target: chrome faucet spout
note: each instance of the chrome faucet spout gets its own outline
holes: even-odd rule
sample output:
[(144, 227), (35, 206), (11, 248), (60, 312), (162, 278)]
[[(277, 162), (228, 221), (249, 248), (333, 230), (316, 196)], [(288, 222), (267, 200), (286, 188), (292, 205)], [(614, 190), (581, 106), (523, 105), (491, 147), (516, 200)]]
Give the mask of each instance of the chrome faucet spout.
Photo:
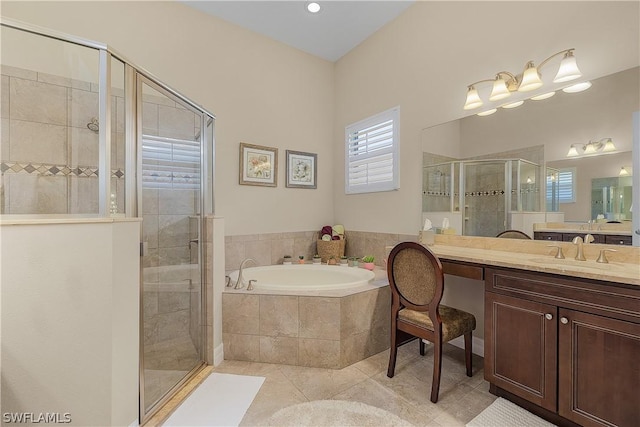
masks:
[(577, 252), (575, 258), (577, 260), (582, 261), (586, 261), (586, 258), (584, 257), (583, 250), (583, 244), (584, 242), (582, 237), (578, 236), (576, 236), (572, 241), (573, 244), (577, 246)]
[(238, 278), (235, 287), (234, 285), (234, 289), (240, 289), (244, 287), (243, 272), (244, 269), (247, 263), (252, 262), (257, 266), (258, 264), (255, 260), (251, 258), (246, 258), (248, 259), (243, 260), (240, 266), (238, 274)]

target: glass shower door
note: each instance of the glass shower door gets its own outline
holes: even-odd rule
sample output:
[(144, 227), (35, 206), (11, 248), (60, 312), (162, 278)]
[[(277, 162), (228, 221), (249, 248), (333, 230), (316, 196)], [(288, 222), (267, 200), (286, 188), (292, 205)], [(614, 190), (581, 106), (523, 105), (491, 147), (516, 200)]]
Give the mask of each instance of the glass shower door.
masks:
[(142, 298), (141, 417), (147, 414), (165, 400), (204, 363), (202, 320), (201, 217), (201, 180), (203, 115), (139, 74), (138, 79), (138, 122), (139, 216), (143, 217), (142, 230), (143, 254), (142, 258), (143, 284)]
[(464, 218), (463, 235), (493, 237), (506, 229), (506, 211), (505, 202), (507, 189), (505, 176), (506, 161), (500, 161), (492, 162), (484, 161), (480, 163), (463, 163), (464, 167), (463, 173), (464, 177)]

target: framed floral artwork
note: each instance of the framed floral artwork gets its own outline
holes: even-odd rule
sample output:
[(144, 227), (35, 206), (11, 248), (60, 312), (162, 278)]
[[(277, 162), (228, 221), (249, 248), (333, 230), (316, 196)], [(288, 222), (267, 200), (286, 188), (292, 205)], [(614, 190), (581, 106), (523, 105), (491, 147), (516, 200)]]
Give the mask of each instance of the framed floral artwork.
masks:
[(277, 161), (278, 149), (276, 148), (262, 146), (244, 143), (240, 143), (240, 169), (239, 184), (276, 187), (277, 185)]
[(317, 187), (316, 179), (317, 175), (317, 154), (286, 150), (286, 187), (291, 188), (301, 188), (316, 189)]

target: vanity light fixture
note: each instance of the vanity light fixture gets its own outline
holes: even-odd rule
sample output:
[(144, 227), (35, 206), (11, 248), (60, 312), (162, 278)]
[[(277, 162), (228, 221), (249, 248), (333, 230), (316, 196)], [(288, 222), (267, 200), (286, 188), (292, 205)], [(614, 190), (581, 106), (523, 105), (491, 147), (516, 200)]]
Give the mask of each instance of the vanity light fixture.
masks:
[(306, 10), (309, 12), (314, 14), (319, 12), (321, 8), (320, 3), (311, 1), (306, 3)]
[(480, 113), (477, 113), (477, 115), (482, 117), (483, 116), (487, 116), (492, 114), (496, 112), (498, 110), (494, 108)]
[(530, 99), (535, 101), (547, 99), (555, 95), (555, 91), (553, 91), (551, 92), (543, 93), (543, 94), (532, 97)]
[(622, 165), (620, 172), (619, 171), (619, 176), (629, 176), (629, 173), (627, 169), (623, 166)]
[[(611, 138), (603, 138), (598, 141), (590, 141), (586, 144), (581, 147), (583, 151), (585, 156), (591, 155), (598, 154), (598, 152), (604, 153), (613, 152), (617, 150)], [(576, 157), (580, 155), (576, 147), (576, 144), (571, 144), (570, 148), (566, 156), (569, 157)]]
[(507, 104), (501, 106), (501, 108), (510, 109), (518, 107), (522, 105), (523, 105), (524, 101), (522, 100)]
[[(487, 79), (478, 81), (468, 86), (467, 98), (465, 103), (463, 109), (468, 110), (477, 108), (483, 105), (483, 102), (479, 96), (475, 86), (481, 83), (492, 82), (493, 86), (489, 99), (491, 101), (495, 101), (507, 98), (515, 91), (522, 92), (526, 92), (538, 89), (544, 84), (541, 79), (540, 69), (552, 59), (560, 55), (564, 55), (559, 68), (553, 81), (555, 83), (561, 83), (577, 79), (582, 75), (577, 66), (574, 54), (575, 47), (555, 53), (541, 62), (539, 66), (535, 66), (534, 61), (528, 61), (525, 66), (523, 73), (515, 75), (506, 71), (501, 71), (496, 74), (495, 79)], [(539, 95), (541, 97), (548, 94)], [(535, 97), (539, 99), (546, 99), (542, 98)]]
[(568, 93), (576, 93), (581, 92), (591, 87), (592, 86), (591, 82), (587, 81), (585, 82), (581, 82), (567, 87), (562, 89), (563, 92)]

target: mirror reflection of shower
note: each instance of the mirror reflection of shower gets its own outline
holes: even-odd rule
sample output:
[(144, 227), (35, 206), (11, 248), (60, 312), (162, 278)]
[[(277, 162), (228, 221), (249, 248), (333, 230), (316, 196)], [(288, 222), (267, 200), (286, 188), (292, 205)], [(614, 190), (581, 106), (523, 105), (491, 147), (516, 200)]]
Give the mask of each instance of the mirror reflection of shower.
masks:
[(96, 133), (100, 132), (99, 131), (99, 123), (98, 118), (94, 117), (93, 117), (87, 125), (86, 125), (88, 129)]

